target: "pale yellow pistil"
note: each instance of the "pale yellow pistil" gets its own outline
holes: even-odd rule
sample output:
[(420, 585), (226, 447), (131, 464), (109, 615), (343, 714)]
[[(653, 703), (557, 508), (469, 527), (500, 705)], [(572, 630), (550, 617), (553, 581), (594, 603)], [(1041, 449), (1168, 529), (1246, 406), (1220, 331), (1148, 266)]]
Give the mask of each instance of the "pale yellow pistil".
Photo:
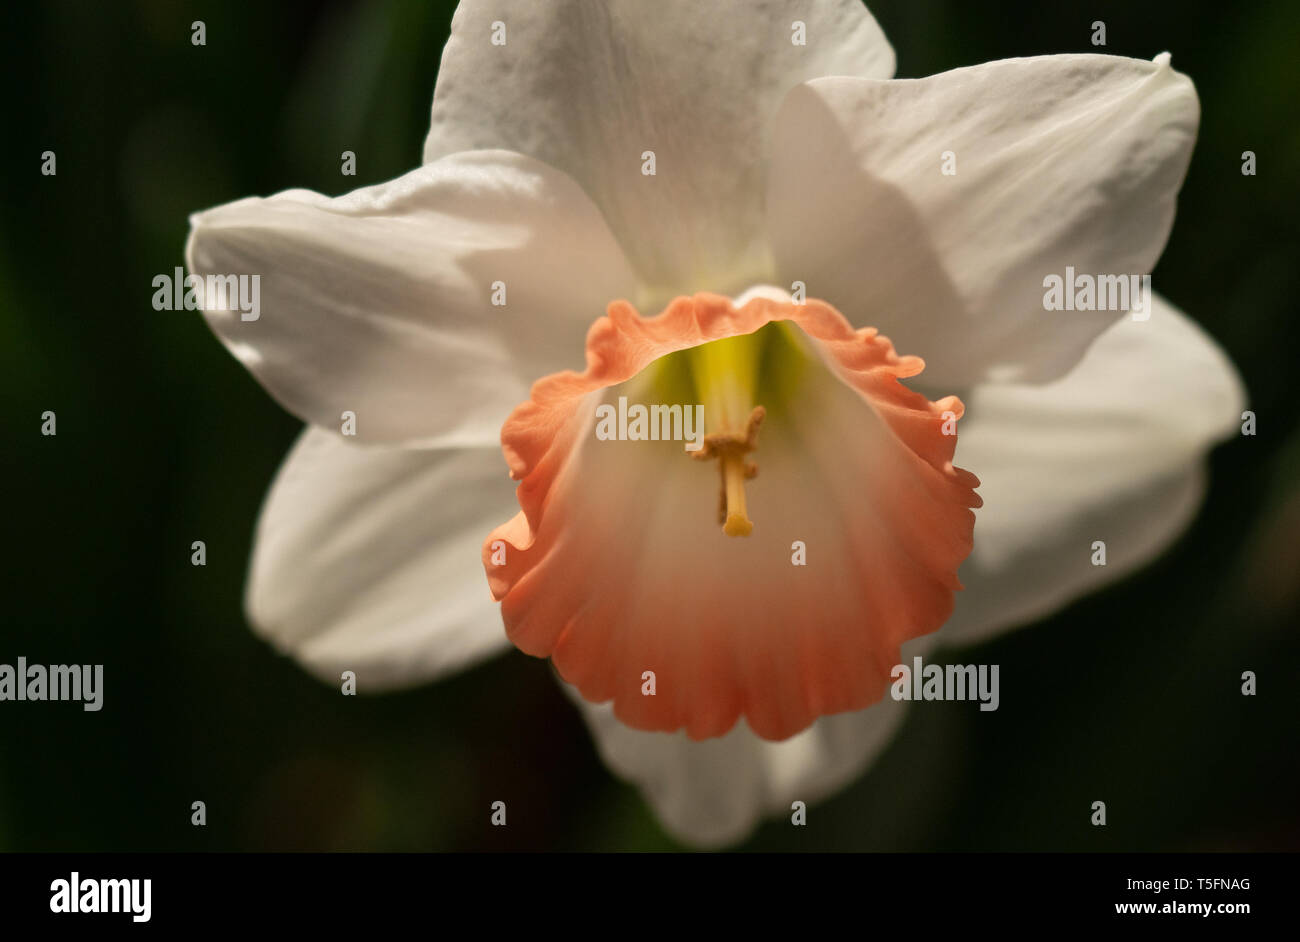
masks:
[(719, 459), (721, 486), (718, 513), (718, 520), (728, 536), (747, 536), (753, 531), (753, 524), (747, 515), (744, 481), (756, 476), (758, 469), (756, 463), (745, 460), (745, 455), (756, 448), (758, 429), (766, 414), (763, 406), (756, 406), (751, 411), (743, 434), (732, 432), (713, 433), (705, 436), (701, 449), (693, 453), (693, 457), (699, 460)]

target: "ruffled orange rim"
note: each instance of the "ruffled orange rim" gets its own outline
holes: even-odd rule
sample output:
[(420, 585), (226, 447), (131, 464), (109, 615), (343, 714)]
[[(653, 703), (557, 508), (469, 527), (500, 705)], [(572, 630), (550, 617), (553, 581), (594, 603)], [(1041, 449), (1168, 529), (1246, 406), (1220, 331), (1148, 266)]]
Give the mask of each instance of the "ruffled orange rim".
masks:
[[(923, 371), (921, 358), (900, 355), (874, 328), (855, 329), (831, 305), (811, 299), (801, 305), (758, 296), (738, 307), (725, 297), (704, 293), (676, 299), (657, 317), (644, 318), (626, 301), (614, 301), (587, 333), (587, 370), (543, 377), (502, 426), (502, 446), (522, 512), (487, 536), (482, 556), (493, 597), (500, 601), (508, 637), (525, 653), (551, 658), (560, 674), (592, 702), (614, 701), (615, 715), (635, 729), (684, 730), (695, 739), (723, 735), (741, 716), (763, 738), (785, 739), (825, 714), (863, 708), (881, 699), (903, 641), (938, 629), (951, 613), (959, 566), (972, 547), (977, 477), (952, 465), (957, 435), (944, 433), (964, 412), (956, 396), (932, 402), (898, 381)], [(779, 573), (763, 608), (753, 608), (745, 597), (711, 611), (695, 610), (695, 624), (680, 630), (655, 626), (655, 613), (630, 604), (621, 607), (609, 579), (636, 580), (639, 572), (604, 572), (601, 567), (630, 559), (626, 545), (583, 523), (582, 502), (617, 485), (607, 481), (594, 488), (582, 480), (582, 437), (589, 426), (583, 404), (600, 391), (631, 379), (662, 356), (709, 342), (753, 332), (776, 320), (790, 321), (815, 343), (829, 369), (869, 407), (861, 426), (873, 450), (862, 451), (862, 473), (890, 493), (863, 496), (860, 507), (843, 507), (846, 552), (860, 562), (859, 570), (838, 573), (840, 583), (857, 571), (862, 584), (850, 587)], [(680, 682), (670, 696), (645, 694), (646, 671)], [(674, 586), (663, 586), (664, 618), (673, 617)], [(732, 614), (749, 612), (741, 627)]]

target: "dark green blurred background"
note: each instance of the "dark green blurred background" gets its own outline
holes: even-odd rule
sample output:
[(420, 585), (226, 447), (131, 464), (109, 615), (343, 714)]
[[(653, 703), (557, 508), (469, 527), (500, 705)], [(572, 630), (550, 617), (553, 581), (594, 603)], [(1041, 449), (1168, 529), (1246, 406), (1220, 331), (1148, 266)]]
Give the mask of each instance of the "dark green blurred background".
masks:
[[(637, 792), (606, 773), (546, 663), (514, 653), (448, 681), (398, 696), (343, 698), (255, 640), (240, 603), (253, 526), (266, 487), (299, 428), (216, 341), (197, 314), (153, 311), (151, 278), (181, 264), (189, 212), (249, 195), (303, 186), (333, 195), (397, 176), (419, 164), (435, 74), (454, 4), (410, 1), (48, 3), (11, 21), (6, 37), (3, 226), (0, 230), (0, 388), (3, 392), (5, 594), (0, 662), (105, 664), (105, 709), (88, 714), (71, 704), (0, 703), (0, 849), (671, 849)], [(1002, 665), (1002, 709), (987, 715), (955, 702), (914, 710), (897, 741), (858, 784), (811, 811), (806, 829), (768, 823), (747, 847), (857, 849), (1295, 849), (1300, 846), (1297, 611), (1300, 607), (1300, 432), (1294, 403), (1300, 244), (1295, 217), (1300, 180), (1300, 3), (892, 2), (872, 4), (907, 78), (1009, 56), (1090, 50), (1091, 22), (1105, 20), (1109, 52), (1149, 59), (1165, 49), (1198, 86), (1204, 119), (1171, 240), (1153, 280), (1161, 292), (1204, 324), (1240, 365), (1260, 428), (1214, 453), (1210, 497), (1193, 527), (1168, 555), (1136, 576), (1038, 625), (988, 644), (970, 657)], [(510, 827), (487, 827), (490, 801), (509, 800)], [(1097, 797), (1108, 801), (1108, 827), (1090, 827), (1087, 808)], [(1259, 696), (1241, 697), (1239, 674), (1257, 671)], [(207, 541), (207, 568), (190, 566), (190, 542)], [(57, 177), (39, 175), (41, 151), (57, 151)], [(45, 409), (58, 412), (58, 437), (38, 434)], [(207, 802), (208, 827), (190, 826), (190, 803)], [(357, 177), (339, 175), (341, 151), (357, 152)], [(1242, 150), (1257, 152), (1258, 176), (1240, 175)], [(190, 45), (191, 21), (206, 21), (207, 47)]]

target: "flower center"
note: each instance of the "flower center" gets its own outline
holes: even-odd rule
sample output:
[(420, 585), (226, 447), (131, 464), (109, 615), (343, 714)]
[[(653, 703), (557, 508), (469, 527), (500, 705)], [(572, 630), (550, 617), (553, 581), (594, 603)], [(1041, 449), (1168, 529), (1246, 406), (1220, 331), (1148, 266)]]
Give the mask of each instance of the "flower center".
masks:
[[(772, 292), (734, 300), (708, 293), (674, 299), (657, 317), (644, 318), (627, 302), (614, 302), (587, 334), (587, 371), (543, 377), (503, 426), (501, 444), (517, 486), (520, 513), (485, 538), (481, 558), (510, 639), (527, 654), (552, 658), (558, 674), (591, 703), (613, 702), (613, 717), (638, 730), (685, 731), (693, 740), (723, 736), (743, 717), (756, 736), (784, 740), (824, 715), (862, 709), (885, 695), (901, 643), (939, 628), (951, 612), (957, 568), (971, 550), (977, 478), (951, 465), (956, 438), (944, 430), (963, 413), (955, 396), (932, 401), (900, 382), (923, 368), (919, 358), (901, 356), (873, 328), (856, 328), (825, 302), (793, 303)], [(643, 402), (692, 404), (687, 448), (719, 460), (722, 535), (712, 513), (718, 479), (669, 443), (683, 436), (626, 436), (627, 442), (659, 441), (661, 445), (594, 445), (591, 404), (624, 393)], [(756, 461), (763, 476), (747, 488)], [(658, 692), (643, 687), (653, 675)]]
[(696, 460), (718, 459), (721, 482), (717, 519), (728, 536), (749, 536), (754, 526), (747, 514), (744, 481), (757, 475), (758, 465), (744, 457), (756, 448), (758, 429), (766, 414), (765, 407), (754, 403), (765, 339), (754, 333), (711, 342), (686, 351), (697, 389), (704, 406), (705, 434), (702, 448), (691, 454)]
[(692, 458), (703, 461), (717, 460), (720, 482), (717, 519), (726, 536), (749, 536), (754, 529), (746, 501), (745, 482), (758, 474), (758, 463), (747, 456), (758, 448), (758, 431), (772, 408), (781, 413), (806, 365), (806, 355), (788, 324), (774, 321), (752, 333), (709, 342), (668, 355), (657, 362), (654, 384), (667, 401), (684, 398), (703, 404), (705, 434), (700, 449), (688, 452)]
[(767, 411), (760, 405), (752, 409), (746, 422), (744, 433), (729, 431), (705, 434), (702, 449), (691, 454), (693, 458), (703, 460), (718, 458), (722, 481), (719, 503), (718, 517), (725, 533), (730, 536), (747, 536), (753, 531), (753, 524), (747, 516), (744, 481), (757, 475), (758, 465), (743, 457), (757, 447), (757, 431)]

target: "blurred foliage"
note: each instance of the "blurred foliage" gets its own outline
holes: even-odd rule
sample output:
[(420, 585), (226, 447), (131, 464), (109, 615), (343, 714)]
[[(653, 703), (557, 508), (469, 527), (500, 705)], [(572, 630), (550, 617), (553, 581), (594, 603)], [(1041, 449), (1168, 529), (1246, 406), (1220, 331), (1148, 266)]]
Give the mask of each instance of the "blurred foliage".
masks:
[[(0, 388), (3, 392), (7, 588), (0, 662), (105, 663), (107, 707), (100, 713), (29, 703), (0, 705), (0, 847), (11, 849), (672, 849), (635, 790), (606, 773), (546, 664), (515, 653), (440, 684), (388, 697), (344, 699), (253, 638), (240, 608), (247, 556), (261, 497), (298, 429), (191, 314), (152, 311), (150, 278), (181, 263), (189, 212), (244, 196), (301, 186), (332, 194), (395, 177), (418, 164), (435, 74), (454, 5), (413, 0), (201, 4), (184, 0), (53, 1), (10, 12), (0, 265)], [(872, 5), (908, 78), (1003, 57), (1089, 50), (1092, 20), (1107, 22), (1107, 52), (1149, 58), (1166, 49), (1198, 85), (1203, 128), (1156, 285), (1223, 343), (1245, 376), (1260, 432), (1213, 455), (1211, 493), (1194, 526), (1169, 554), (1141, 573), (1037, 626), (996, 639), (968, 656), (1001, 664), (1005, 689), (996, 715), (957, 702), (916, 709), (888, 752), (855, 786), (811, 810), (807, 829), (768, 823), (748, 846), (765, 849), (1293, 849), (1300, 845), (1296, 618), (1300, 597), (1300, 430), (1292, 401), (1300, 278), (1295, 210), (1300, 179), (1298, 5), (1288, 0), (1253, 4), (896, 0)], [(490, 801), (510, 800), (510, 827), (485, 827)], [(1090, 828), (1085, 810), (1097, 796), (1108, 800), (1109, 827)], [(58, 411), (58, 438), (37, 435), (42, 410)], [(1241, 670), (1259, 672), (1259, 696), (1239, 695)], [(39, 176), (39, 153), (57, 151), (58, 177)], [(357, 152), (357, 178), (339, 176), (340, 151)], [(189, 565), (191, 540), (207, 541), (207, 568)], [(207, 802), (208, 827), (190, 826), (190, 803)], [(1240, 153), (1258, 153), (1258, 177), (1240, 175)], [(190, 23), (205, 20), (207, 47), (190, 45)]]

